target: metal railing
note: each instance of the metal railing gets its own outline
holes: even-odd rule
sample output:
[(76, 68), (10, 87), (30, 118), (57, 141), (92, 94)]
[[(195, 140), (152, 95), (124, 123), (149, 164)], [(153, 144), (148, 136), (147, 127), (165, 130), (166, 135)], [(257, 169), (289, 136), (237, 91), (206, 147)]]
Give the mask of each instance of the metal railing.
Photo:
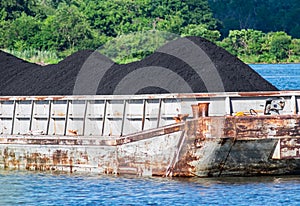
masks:
[(188, 94), (173, 94), (118, 96), (109, 95), (105, 96), (47, 96), (39, 97), (35, 96), (21, 97), (0, 97), (0, 134), (5, 135), (59, 135), (108, 136), (121, 136), (141, 131), (160, 127), (171, 124), (176, 122), (176, 118), (183, 116), (187, 119), (192, 119), (195, 114), (193, 114), (192, 105), (196, 105), (204, 102), (209, 102), (209, 116), (217, 116), (232, 115), (241, 111), (248, 111), (252, 109), (259, 112), (263, 111), (267, 99), (274, 98), (272, 99), (284, 98), (285, 102), (285, 106), (281, 113), (284, 114), (298, 114), (298, 106), (300, 102), (300, 91), (277, 91), (275, 92), (214, 93)]

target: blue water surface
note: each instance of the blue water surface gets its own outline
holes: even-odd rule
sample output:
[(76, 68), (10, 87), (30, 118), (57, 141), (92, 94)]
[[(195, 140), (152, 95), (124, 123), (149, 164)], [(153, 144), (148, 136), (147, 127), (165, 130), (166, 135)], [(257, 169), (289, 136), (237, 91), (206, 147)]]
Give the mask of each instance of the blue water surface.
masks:
[(152, 178), (101, 176), (56, 175), (36, 173), (7, 171), (0, 173), (0, 204), (3, 205), (291, 205), (300, 204), (300, 177), (268, 177), (226, 178)]
[(300, 90), (300, 64), (250, 64), (249, 66), (259, 73), (262, 76), (271, 83), (279, 89), (282, 90)]
[[(0, 205), (112, 205), (265, 205), (300, 205), (300, 176), (294, 176), (274, 177), (214, 178), (145, 178), (125, 176), (118, 177), (112, 176), (103, 176), (99, 175), (89, 176), (54, 174), (0, 170)], [(279, 65), (249, 65), (275, 86), (282, 90), (300, 90), (300, 64), (283, 64)]]

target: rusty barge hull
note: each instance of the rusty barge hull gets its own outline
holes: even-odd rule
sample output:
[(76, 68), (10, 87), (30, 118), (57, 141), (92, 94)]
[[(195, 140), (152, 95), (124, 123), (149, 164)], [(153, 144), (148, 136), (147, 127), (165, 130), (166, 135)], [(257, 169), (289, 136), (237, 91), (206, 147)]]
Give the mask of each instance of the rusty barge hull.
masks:
[[(66, 96), (38, 97), (0, 97), (0, 168), (26, 170), (75, 173), (117, 174), (115, 175), (130, 174), (144, 176), (193, 176), (204, 177), (300, 174), (300, 116), (298, 112), (298, 106), (300, 102), (300, 92), (296, 91), (271, 92), (184, 94), (152, 95), (120, 96)], [(276, 101), (284, 99), (284, 106), (274, 113), (266, 113), (266, 103), (271, 99), (275, 100), (269, 106), (276, 109)], [(210, 104), (205, 111), (201, 106)]]

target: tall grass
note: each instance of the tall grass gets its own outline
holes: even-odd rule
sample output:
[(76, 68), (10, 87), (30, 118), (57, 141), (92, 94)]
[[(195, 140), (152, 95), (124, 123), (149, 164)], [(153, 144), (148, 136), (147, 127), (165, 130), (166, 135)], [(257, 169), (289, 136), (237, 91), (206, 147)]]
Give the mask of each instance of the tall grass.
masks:
[(59, 58), (56, 52), (50, 51), (43, 51), (32, 49), (21, 51), (5, 49), (2, 50), (13, 55), (21, 59), (25, 60), (29, 62), (35, 63), (43, 65), (50, 64), (55, 64), (62, 60), (62, 59)]

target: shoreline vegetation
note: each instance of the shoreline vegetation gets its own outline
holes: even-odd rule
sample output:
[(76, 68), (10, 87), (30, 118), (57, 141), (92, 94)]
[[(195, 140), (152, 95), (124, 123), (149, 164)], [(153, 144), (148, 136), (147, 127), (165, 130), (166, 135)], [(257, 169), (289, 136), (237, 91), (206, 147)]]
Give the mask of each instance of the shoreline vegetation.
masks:
[[(246, 52), (245, 46), (241, 45), (247, 45), (246, 48), (254, 46), (247, 43), (242, 37), (235, 42), (231, 41), (236, 37), (229, 36), (220, 41), (213, 42), (238, 58), (246, 64), (279, 64), (300, 63), (300, 39), (293, 39), (284, 32), (272, 32), (272, 35), (280, 35), (282, 38), (282, 43), (277, 43), (278, 48), (266, 50), (258, 49), (260, 50), (254, 50), (248, 49)], [(135, 34), (122, 35), (122, 37), (118, 37), (108, 42), (101, 47), (95, 50), (107, 56), (117, 63), (124, 64), (141, 60), (153, 53), (160, 47), (169, 41), (165, 39), (163, 39), (157, 42), (153, 45), (153, 36), (145, 41), (140, 39), (139, 41), (143, 41), (143, 49), (141, 46), (137, 46), (136, 39), (132, 42), (133, 37), (139, 38), (140, 34), (133, 33)], [(64, 52), (54, 51), (43, 51), (35, 49), (27, 49), (22, 51), (10, 49), (0, 49), (5, 52), (17, 57), (23, 60), (41, 65), (57, 64), (68, 56), (69, 56), (80, 50)], [(242, 33), (260, 32), (253, 30), (242, 30), (240, 31), (236, 30), (234, 31), (230, 31), (230, 34)], [(260, 45), (255, 45), (260, 48), (266, 47), (266, 43), (270, 47), (271, 42), (265, 42)], [(248, 41), (253, 42), (254, 40), (250, 38)], [(290, 40), (292, 41), (286, 41), (286, 39)], [(239, 42), (244, 42), (243, 44)]]
[(20, 0), (10, 0), (8, 1), (0, 1), (0, 49), (15, 56), (30, 62), (41, 64), (55, 64), (78, 51), (89, 50), (98, 50), (116, 62), (122, 64), (140, 60), (153, 53), (161, 46), (170, 41), (179, 37), (194, 36), (204, 38), (223, 48), (246, 63), (300, 63), (300, 35), (299, 14), (300, 0), (274, 0), (257, 2), (245, 0), (233, 0), (229, 1), (213, 0), (188, 0), (184, 1), (178, 0), (136, 0), (132, 1), (126, 0), (107, 1), (93, 0), (30, 0), (26, 1)]
[[(277, 64), (300, 63), (300, 39), (292, 39), (292, 37), (283, 32), (272, 32), (265, 34), (260, 31), (249, 29), (247, 29), (230, 31), (228, 36), (221, 41), (208, 39), (217, 45), (221, 47), (238, 58), (246, 64)], [(106, 42), (105, 44), (98, 48), (93, 50), (98, 51), (102, 54), (107, 56), (117, 63), (124, 64), (141, 60), (153, 53), (160, 47), (172, 40), (183, 37), (185, 35), (179, 36), (177, 35), (164, 37), (164, 34), (169, 34), (165, 32), (155, 31), (133, 33), (126, 35), (122, 35)], [(57, 51), (43, 51), (35, 49), (16, 50), (12, 49), (0, 49), (5, 52), (6, 52), (26, 61), (42, 65), (56, 64), (79, 50), (74, 49), (61, 52)], [(250, 36), (256, 36), (256, 38), (252, 37)], [(259, 39), (257, 36), (259, 33)]]

